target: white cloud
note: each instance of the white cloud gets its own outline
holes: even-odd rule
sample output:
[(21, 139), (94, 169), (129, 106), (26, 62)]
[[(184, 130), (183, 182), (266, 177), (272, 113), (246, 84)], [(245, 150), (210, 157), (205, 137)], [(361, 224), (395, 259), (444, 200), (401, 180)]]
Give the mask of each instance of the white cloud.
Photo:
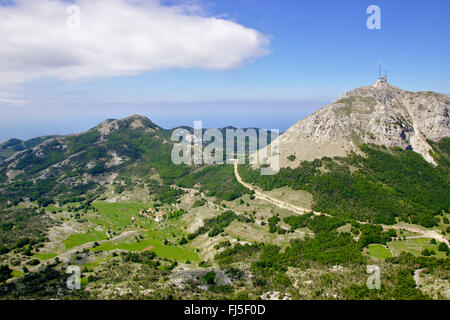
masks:
[(23, 105), (27, 103), (28, 101), (29, 100), (17, 99), (12, 99), (4, 98), (0, 97), (0, 104), (15, 105)]
[(67, 7), (72, 3), (62, 0), (18, 0), (11, 6), (0, 6), (0, 86), (6, 86), (46, 77), (72, 81), (82, 81), (105, 77), (139, 74), (145, 72), (170, 68), (198, 68), (212, 70), (224, 70), (239, 67), (244, 63), (267, 53), (268, 38), (259, 32), (228, 20), (206, 16), (199, 7), (182, 5), (162, 6), (158, 0), (79, 0), (73, 2), (81, 8), (81, 30), (70, 30), (67, 26)]

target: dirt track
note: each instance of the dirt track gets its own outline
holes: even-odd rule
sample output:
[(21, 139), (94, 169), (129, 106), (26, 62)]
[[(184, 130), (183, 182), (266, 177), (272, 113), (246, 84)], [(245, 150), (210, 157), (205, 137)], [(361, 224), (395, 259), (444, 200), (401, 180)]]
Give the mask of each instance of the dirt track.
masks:
[(383, 228), (390, 229), (394, 229), (401, 230), (401, 229), (412, 232), (422, 234), (419, 236), (414, 236), (406, 237), (407, 239), (422, 238), (426, 237), (427, 238), (433, 238), (437, 241), (443, 242), (447, 244), (450, 248), (449, 242), (444, 236), (433, 230), (425, 230), (419, 227), (408, 225), (383, 225)]
[(251, 185), (243, 181), (239, 174), (238, 169), (238, 165), (237, 161), (234, 161), (234, 170), (235, 176), (239, 183), (251, 190), (254, 191), (255, 198), (263, 199), (283, 209), (289, 210), (296, 213), (301, 215), (307, 213), (311, 212), (316, 215), (320, 215), (324, 213), (322, 213), (313, 211), (313, 210), (297, 206), (280, 200), (265, 194), (261, 192), (255, 188)]
[[(236, 178), (238, 182), (255, 193), (255, 198), (262, 199), (268, 201), (277, 206), (281, 208), (289, 210), (293, 212), (301, 215), (312, 211), (315, 215), (322, 215), (330, 216), (330, 215), (323, 213), (300, 207), (287, 203), (275, 198), (265, 194), (257, 189), (251, 185), (243, 181), (239, 174), (238, 169), (238, 163), (236, 159), (234, 162), (234, 173)], [(406, 238), (433, 238), (438, 241), (446, 243), (450, 247), (449, 241), (443, 236), (437, 232), (433, 230), (425, 230), (418, 227), (413, 226), (391, 225), (383, 225), (383, 228), (388, 229), (401, 229), (421, 234), (420, 236), (408, 237)]]

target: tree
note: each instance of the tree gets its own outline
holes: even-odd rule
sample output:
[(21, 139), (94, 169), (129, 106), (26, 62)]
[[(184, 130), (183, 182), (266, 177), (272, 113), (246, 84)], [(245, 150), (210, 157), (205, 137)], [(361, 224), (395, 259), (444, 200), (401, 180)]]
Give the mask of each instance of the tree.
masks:
[(434, 250), (425, 249), (420, 253), (424, 256), (429, 256), (434, 255), (436, 254)]
[(0, 282), (3, 282), (12, 277), (12, 271), (14, 271), (10, 269), (9, 266), (5, 265), (1, 265), (0, 268)]
[(438, 247), (438, 250), (444, 252), (450, 251), (449, 250), (449, 249), (446, 243), (442, 242), (441, 242)]
[(207, 273), (203, 278), (208, 285), (213, 285), (215, 282), (216, 276), (215, 272), (211, 271)]

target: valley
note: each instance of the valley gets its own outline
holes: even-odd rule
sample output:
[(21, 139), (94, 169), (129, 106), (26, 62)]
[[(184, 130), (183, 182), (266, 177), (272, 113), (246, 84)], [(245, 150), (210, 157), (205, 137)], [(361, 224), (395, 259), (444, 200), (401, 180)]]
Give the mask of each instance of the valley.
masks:
[[(164, 129), (145, 117), (136, 115), (123, 119), (105, 121), (86, 132), (65, 136), (47, 136), (30, 141), (12, 140), (0, 145), (0, 264), (2, 271), (0, 294), (3, 299), (348, 299), (450, 299), (449, 234), (449, 158), (448, 116), (443, 123), (441, 110), (448, 110), (449, 100), (437, 94), (409, 93), (390, 86), (378, 84), (353, 90), (322, 110), (299, 122), (279, 138), (287, 147), (295, 141), (301, 142), (288, 152), (281, 147), (281, 169), (276, 175), (262, 176), (258, 167), (242, 164), (207, 164), (175, 165), (171, 160), (171, 152), (175, 144), (170, 138), (174, 129)], [(426, 129), (416, 119), (424, 118), (415, 104), (429, 96), (440, 128)], [(301, 145), (308, 135), (312, 146), (319, 143), (321, 152), (327, 152), (336, 147), (335, 142), (342, 139), (347, 149), (309, 159)], [(366, 265), (378, 265), (383, 278), (381, 290), (368, 290)], [(66, 287), (68, 266), (80, 267), (82, 289), (73, 291)], [(370, 115), (381, 118), (378, 131), (362, 126)], [(414, 139), (416, 135), (431, 148), (424, 157), (422, 148), (416, 152)], [(335, 141), (328, 143), (342, 129), (345, 134)], [(399, 102), (411, 104), (403, 110)], [(353, 130), (359, 130), (357, 134), (346, 134)]]

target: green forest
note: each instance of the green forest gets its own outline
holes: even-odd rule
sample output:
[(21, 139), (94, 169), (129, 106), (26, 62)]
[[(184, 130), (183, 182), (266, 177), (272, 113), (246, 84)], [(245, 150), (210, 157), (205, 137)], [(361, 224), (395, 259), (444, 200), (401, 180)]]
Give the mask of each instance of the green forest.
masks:
[[(355, 154), (346, 157), (324, 158), (310, 162), (304, 161), (298, 169), (282, 168), (278, 175), (268, 176), (263, 176), (248, 166), (239, 166), (239, 172), (244, 181), (260, 186), (264, 190), (270, 190), (284, 186), (288, 186), (296, 190), (305, 190), (312, 193), (314, 198), (314, 210), (327, 213), (340, 218), (367, 221), (374, 223), (395, 224), (396, 218), (403, 221), (430, 227), (437, 225), (438, 220), (434, 217), (444, 211), (449, 213), (450, 201), (448, 195), (450, 191), (449, 179), (447, 162), (443, 161), (439, 162), (439, 166), (434, 167), (423, 159), (422, 156), (412, 151), (398, 148), (389, 149), (372, 145), (364, 145), (360, 147), (367, 157)], [(441, 142), (440, 154), (447, 152), (448, 140)]]

